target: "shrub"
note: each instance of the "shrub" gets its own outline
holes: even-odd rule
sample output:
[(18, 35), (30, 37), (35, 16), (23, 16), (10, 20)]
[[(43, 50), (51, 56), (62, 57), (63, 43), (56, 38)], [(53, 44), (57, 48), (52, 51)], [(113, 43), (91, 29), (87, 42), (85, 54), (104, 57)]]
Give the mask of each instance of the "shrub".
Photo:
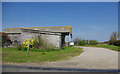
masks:
[(81, 39), (78, 38), (76, 38), (73, 40), (75, 45), (79, 45), (79, 40)]
[(97, 40), (90, 40), (89, 43), (90, 45), (94, 45), (98, 44)]
[(24, 49), (24, 46), (23, 45), (19, 45), (18, 44), (17, 49), (20, 50)]
[(52, 45), (48, 45), (46, 49), (48, 49), (52, 51), (56, 50), (58, 48)]
[(67, 46), (63, 46), (62, 49), (65, 49), (66, 47)]
[(115, 44), (116, 46), (120, 46), (120, 40), (117, 40)]
[(113, 40), (115, 41), (110, 40), (109, 42), (109, 46), (110, 45), (120, 46), (120, 40)]
[[(28, 46), (29, 40), (31, 41), (30, 44), (32, 52), (33, 51), (53, 51), (57, 49), (56, 47), (50, 44), (48, 45), (45, 44), (42, 39), (40, 35), (39, 34), (38, 39), (29, 39), (25, 40), (25, 42), (23, 42), (23, 45), (26, 49)], [(20, 49), (20, 46), (19, 47)]]
[(109, 43), (109, 45), (115, 45), (116, 41), (117, 40), (112, 41), (114, 40), (110, 40)]
[(88, 44), (88, 40), (79, 40), (79, 45), (84, 45)]
[(48, 52), (52, 50), (50, 48), (46, 48), (47, 53)]
[(43, 41), (40, 35), (39, 34), (38, 39), (34, 40), (33, 42), (33, 44), (34, 42), (33, 47), (37, 49), (41, 49), (41, 46), (43, 48), (45, 44), (43, 44)]
[(117, 40), (119, 36), (117, 32), (113, 32), (111, 36), (110, 35), (109, 45), (114, 45), (119, 46), (120, 42), (119, 40)]
[(8, 43), (4, 43), (4, 47), (8, 47), (9, 44)]
[(42, 55), (45, 55), (45, 52), (42, 52)]
[(39, 48), (41, 45), (39, 41), (38, 40), (34, 40), (33, 44), (34, 42), (33, 47), (34, 48), (39, 49)]
[(35, 39), (29, 39), (28, 39), (24, 41), (23, 44), (24, 47), (28, 47), (29, 40), (30, 40), (30, 45), (33, 47)]

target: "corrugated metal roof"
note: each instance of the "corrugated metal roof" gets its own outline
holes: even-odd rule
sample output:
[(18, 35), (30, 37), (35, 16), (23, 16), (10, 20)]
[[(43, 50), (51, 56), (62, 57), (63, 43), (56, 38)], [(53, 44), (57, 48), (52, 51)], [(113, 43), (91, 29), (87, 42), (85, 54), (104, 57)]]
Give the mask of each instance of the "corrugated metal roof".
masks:
[(47, 27), (27, 27), (13, 28), (7, 28), (3, 30), (3, 32), (10, 33), (21, 33), (21, 29), (29, 29), (38, 30), (45, 31), (58, 32), (70, 32), (72, 34), (71, 26), (51, 26)]

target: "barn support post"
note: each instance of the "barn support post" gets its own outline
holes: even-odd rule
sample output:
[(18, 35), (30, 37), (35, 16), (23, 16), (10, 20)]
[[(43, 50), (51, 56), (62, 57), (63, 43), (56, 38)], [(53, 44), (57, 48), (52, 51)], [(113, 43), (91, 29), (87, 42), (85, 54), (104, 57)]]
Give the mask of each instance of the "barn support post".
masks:
[(71, 36), (69, 32), (69, 43), (71, 40)]
[(69, 34), (69, 40), (68, 44), (70, 45), (67, 46), (70, 46), (71, 38), (70, 32)]

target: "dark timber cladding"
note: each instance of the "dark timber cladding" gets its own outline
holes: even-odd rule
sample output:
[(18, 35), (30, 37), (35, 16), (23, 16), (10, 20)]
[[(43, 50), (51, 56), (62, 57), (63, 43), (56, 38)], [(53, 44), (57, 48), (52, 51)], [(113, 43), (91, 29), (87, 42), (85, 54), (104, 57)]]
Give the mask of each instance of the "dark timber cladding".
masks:
[(21, 44), (27, 39), (37, 38), (39, 34), (40, 35), (41, 35), (42, 38), (44, 42), (46, 42), (47, 45), (52, 45), (57, 47), (60, 48), (63, 46), (64, 46), (65, 42), (65, 36), (68, 35), (69, 35), (69, 41), (71, 41), (72, 35), (72, 33), (71, 26), (56, 26), (52, 27), (29, 27), (15, 28), (7, 28), (2, 31), (6, 33), (7, 33), (7, 34), (10, 38), (12, 42), (13, 46), (15, 44), (19, 45), (17, 44)]

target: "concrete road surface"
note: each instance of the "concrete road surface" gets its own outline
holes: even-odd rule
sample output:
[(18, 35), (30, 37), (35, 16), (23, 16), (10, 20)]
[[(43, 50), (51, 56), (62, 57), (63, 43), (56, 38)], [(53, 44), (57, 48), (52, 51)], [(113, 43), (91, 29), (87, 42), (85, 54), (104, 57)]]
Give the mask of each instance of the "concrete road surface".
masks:
[[(70, 70), (73, 71), (71, 70), (76, 71), (97, 71), (106, 70), (110, 71), (108, 70), (114, 71), (118, 70), (118, 53), (117, 51), (113, 51), (108, 49), (103, 48), (89, 47), (82, 47), (84, 51), (83, 53), (78, 56), (72, 58), (68, 60), (60, 61), (51, 62), (39, 63), (26, 63), (28, 64), (24, 63), (20, 64), (16, 63), (10, 64), (7, 66), (7, 64), (4, 64), (3, 69), (3, 71), (15, 71), (14, 67), (15, 69), (15, 67), (9, 66), (10, 65), (15, 65), (17, 69), (17, 71), (60, 71), (59, 69), (63, 69), (61, 71), (70, 71)], [(23, 66), (28, 68), (18, 68), (17, 67), (20, 67), (18, 66)], [(29, 67), (26, 66), (30, 66), (34, 68), (31, 70), (29, 70)], [(43, 69), (43, 68), (47, 68), (48, 69)], [(37, 69), (33, 69), (35, 68), (37, 67)], [(78, 48), (80, 48), (79, 46)], [(67, 68), (68, 70), (66, 70)]]

